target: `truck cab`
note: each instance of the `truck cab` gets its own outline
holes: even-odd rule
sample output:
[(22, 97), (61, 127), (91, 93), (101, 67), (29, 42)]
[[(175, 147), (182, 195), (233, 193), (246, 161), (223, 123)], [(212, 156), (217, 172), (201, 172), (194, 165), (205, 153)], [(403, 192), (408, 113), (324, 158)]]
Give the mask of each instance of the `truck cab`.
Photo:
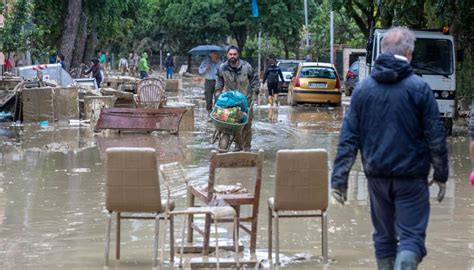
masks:
[[(429, 84), (438, 103), (439, 109), (445, 123), (446, 129), (450, 135), (456, 110), (455, 100), (456, 102), (456, 87), (455, 48), (452, 36), (436, 30), (419, 30), (414, 32), (416, 38), (412, 61), (411, 62), (414, 72)], [(364, 72), (359, 71), (360, 81), (370, 73), (374, 62), (381, 53), (381, 41), (387, 30), (383, 29), (376, 29), (368, 44), (368, 52), (365, 61), (365, 65)]]

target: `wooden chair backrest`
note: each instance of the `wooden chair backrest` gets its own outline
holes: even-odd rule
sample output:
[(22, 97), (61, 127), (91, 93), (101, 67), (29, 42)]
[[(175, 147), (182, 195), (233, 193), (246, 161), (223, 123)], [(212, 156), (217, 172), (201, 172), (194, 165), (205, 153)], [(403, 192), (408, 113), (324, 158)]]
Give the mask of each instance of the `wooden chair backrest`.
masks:
[(161, 107), (165, 99), (165, 95), (164, 84), (163, 80), (158, 78), (148, 78), (141, 80), (138, 84), (137, 88), (138, 102), (138, 107), (143, 108), (157, 108)]
[(262, 174), (264, 154), (264, 150), (259, 150), (258, 153), (243, 152), (227, 153), (218, 154), (216, 150), (211, 152), (208, 186), (208, 193), (207, 198), (212, 199), (214, 195), (214, 186), (216, 178), (216, 170), (220, 168), (256, 168), (256, 176), (254, 186), (254, 190), (248, 191), (253, 194), (257, 201), (253, 203), (257, 205), (260, 195), (261, 184), (262, 178)]

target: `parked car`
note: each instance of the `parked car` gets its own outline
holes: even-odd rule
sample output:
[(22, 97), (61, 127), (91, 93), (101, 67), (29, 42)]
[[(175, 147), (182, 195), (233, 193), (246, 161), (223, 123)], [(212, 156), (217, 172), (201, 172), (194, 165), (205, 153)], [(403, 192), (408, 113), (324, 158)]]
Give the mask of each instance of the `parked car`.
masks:
[(346, 74), (346, 76), (344, 84), (345, 87), (344, 92), (346, 96), (351, 96), (353, 91), (355, 88), (359, 80), (359, 60), (355, 60), (357, 61), (353, 62), (348, 71)]
[(341, 103), (341, 89), (339, 76), (334, 66), (330, 63), (310, 62), (305, 62), (299, 64), (295, 73), (290, 83), (288, 93), (288, 104), (294, 106), (299, 103), (312, 103), (335, 104), (339, 106)]
[(284, 81), (279, 83), (279, 92), (282, 93), (286, 93), (288, 90), (288, 86), (292, 78), (293, 74), (298, 66), (298, 64), (302, 62), (302, 60), (278, 60), (277, 65), (281, 70), (283, 75)]

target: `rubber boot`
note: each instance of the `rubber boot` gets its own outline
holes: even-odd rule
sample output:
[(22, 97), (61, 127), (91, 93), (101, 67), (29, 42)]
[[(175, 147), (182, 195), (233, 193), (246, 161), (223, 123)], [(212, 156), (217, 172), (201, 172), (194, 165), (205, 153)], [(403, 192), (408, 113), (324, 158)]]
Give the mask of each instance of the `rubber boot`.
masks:
[(402, 250), (397, 254), (395, 262), (394, 270), (416, 270), (419, 262), (420, 260), (417, 254), (411, 251), (407, 250)]
[(278, 98), (278, 94), (274, 94), (273, 97), (274, 102), (275, 106), (279, 106)]
[(387, 258), (381, 259), (377, 259), (377, 266), (378, 270), (393, 270), (394, 268), (395, 261), (395, 257), (389, 257)]
[(268, 104), (271, 106), (273, 106), (273, 97), (272, 96), (268, 96)]

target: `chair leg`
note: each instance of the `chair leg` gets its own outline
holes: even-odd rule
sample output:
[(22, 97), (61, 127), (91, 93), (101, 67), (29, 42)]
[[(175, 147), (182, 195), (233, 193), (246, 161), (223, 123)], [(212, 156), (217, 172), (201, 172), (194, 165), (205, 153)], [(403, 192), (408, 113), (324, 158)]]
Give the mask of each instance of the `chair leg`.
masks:
[(322, 249), (323, 263), (326, 264), (328, 263), (328, 248), (327, 229), (327, 212), (325, 211), (323, 212), (322, 213), (321, 219), (322, 233)]
[[(182, 227), (181, 236), (181, 241), (180, 254), (179, 263), (179, 267), (182, 268), (183, 264), (182, 264), (184, 249), (185, 230), (185, 227), (189, 218), (190, 218), (189, 215), (184, 215), (184, 219)], [(189, 230), (188, 233), (189, 235)]]
[(105, 266), (108, 266), (109, 264), (109, 260), (110, 242), (110, 236), (111, 226), (112, 216), (112, 212), (109, 212), (108, 215), (108, 219), (106, 227), (106, 237), (105, 254)]
[(116, 220), (117, 218), (116, 227), (116, 260), (119, 260), (120, 258), (120, 244), (121, 238), (120, 240), (121, 232), (121, 213), (119, 212), (117, 212), (117, 215)]
[[(187, 226), (188, 227), (187, 240), (188, 243), (192, 243), (193, 241), (193, 228), (192, 226), (194, 218), (192, 214), (191, 216), (188, 217)], [(194, 207), (195, 203), (195, 198), (191, 191), (189, 186), (187, 193), (188, 203), (188, 208), (190, 207)], [(183, 240), (184, 242), (184, 239)]]
[(276, 265), (279, 266), (280, 264), (280, 259), (279, 254), (280, 256), (279, 236), (279, 219), (278, 212), (276, 211), (274, 212), (275, 234), (275, 241), (276, 259)]
[(238, 250), (239, 239), (237, 234), (238, 226), (237, 228), (237, 223), (238, 219), (237, 216), (234, 216), (233, 233), (234, 231), (234, 241), (235, 255), (235, 259), (237, 267), (238, 270), (240, 266), (239, 261), (239, 248)]
[(256, 253), (256, 249), (257, 231), (257, 222), (258, 216), (255, 214), (253, 214), (251, 225), (250, 245), (250, 253), (254, 254)]
[(153, 255), (154, 253), (153, 262), (153, 267), (155, 267), (156, 268), (158, 264), (158, 258), (159, 240), (159, 215), (160, 214), (156, 213), (155, 218), (155, 224), (154, 243), (154, 248)]
[(219, 245), (218, 241), (219, 237), (218, 230), (218, 222), (217, 217), (214, 217), (215, 235), (215, 242), (216, 240), (215, 247), (215, 252), (216, 260), (217, 266), (216, 264), (217, 269), (220, 269), (219, 254)]
[(212, 221), (211, 215), (207, 214), (205, 216), (204, 232), (203, 247), (202, 255), (207, 256), (209, 253), (209, 245), (210, 233), (210, 229)]
[(273, 233), (272, 218), (273, 220), (272, 210), (269, 206), (268, 209), (268, 260), (272, 260), (272, 241)]
[(174, 230), (174, 218), (172, 215), (169, 217), (170, 231), (170, 262), (174, 262), (174, 256), (175, 252), (174, 247), (175, 243)]

